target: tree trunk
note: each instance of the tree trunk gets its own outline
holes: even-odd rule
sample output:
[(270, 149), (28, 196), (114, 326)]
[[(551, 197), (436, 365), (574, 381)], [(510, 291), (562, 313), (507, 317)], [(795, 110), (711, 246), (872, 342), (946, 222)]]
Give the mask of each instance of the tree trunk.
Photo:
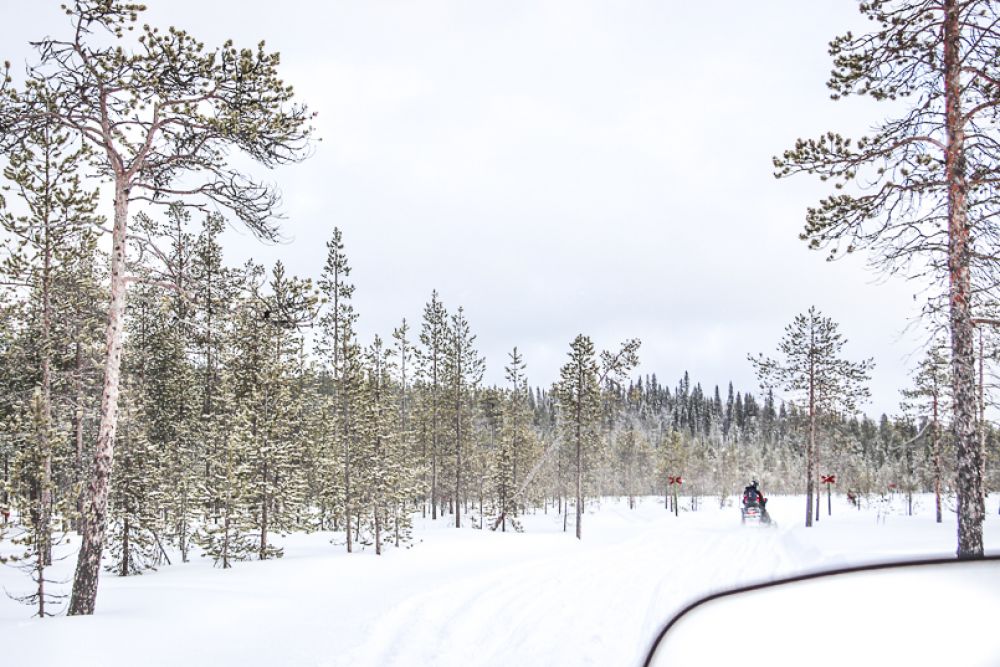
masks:
[[(78, 340), (75, 345), (75, 372), (74, 376), (75, 406), (73, 419), (74, 441), (75, 445), (74, 452), (74, 482), (79, 483), (84, 476), (83, 463), (84, 448), (83, 437), (83, 409), (82, 356), (82, 345)], [(83, 512), (84, 502), (84, 491), (81, 485), (76, 500), (77, 516), (73, 518), (73, 527), (78, 532), (82, 532), (81, 517)]]
[(961, 32), (958, 0), (945, 0), (944, 37), (944, 77), (947, 142), (945, 154), (948, 201), (949, 244), (948, 253), (950, 317), (954, 408), (953, 428), (957, 454), (958, 488), (958, 543), (957, 554), (960, 559), (979, 558), (984, 554), (982, 528), (985, 513), (983, 493), (981, 453), (976, 436), (974, 412), (976, 405), (973, 330), (970, 308), (971, 289), (970, 266), (970, 230), (967, 218), (967, 198), (968, 188), (964, 150), (964, 125), (961, 106), (961, 64), (959, 52)]
[(576, 464), (577, 468), (576, 481), (576, 505), (575, 509), (576, 517), (576, 535), (577, 539), (582, 539), (582, 504), (583, 500), (582, 495), (582, 443), (578, 436), (576, 446)]
[(47, 209), (44, 215), (45, 220), (42, 281), (41, 382), (41, 420), (39, 437), (40, 453), (42, 459), (40, 489), (40, 500), (39, 524), (34, 528), (41, 533), (39, 544), (40, 552), (37, 557), (41, 558), (43, 565), (48, 566), (52, 564), (51, 542), (52, 490), (52, 453), (51, 430), (52, 415), (51, 400), (51, 293), (52, 248), (49, 236), (49, 213)]
[(375, 549), (376, 555), (381, 555), (382, 538), (381, 531), (381, 514), (379, 510), (378, 503), (373, 504), (373, 513), (375, 536)]
[[(984, 501), (987, 494), (986, 483), (986, 467), (987, 463), (986, 450), (985, 394), (984, 375), (984, 366), (985, 362), (983, 338), (983, 331), (979, 327), (979, 367), (978, 390), (978, 420), (977, 424), (978, 428), (980, 465), (981, 465), (980, 476)], [(983, 514), (985, 519), (985, 506)]]
[(118, 406), (123, 325), (126, 302), (125, 260), (128, 206), (128, 190), (118, 181), (115, 193), (109, 304), (101, 413), (91, 481), (89, 485), (84, 510), (81, 545), (77, 561), (71, 598), (68, 610), (68, 615), (91, 615), (95, 610), (100, 564), (104, 544), (107, 515), (107, 506), (113, 458)]
[(820, 467), (818, 447), (818, 443), (816, 442), (814, 454), (814, 464), (815, 495), (815, 522), (819, 523), (820, 517), (820, 507), (821, 495), (820, 476), (819, 471)]
[(231, 567), (229, 559), (230, 522), (230, 515), (229, 502), (228, 499), (223, 523), (223, 541), (221, 553), (222, 567), (223, 569), (227, 569)]
[(262, 492), (261, 517), (261, 521), (259, 545), (259, 560), (265, 560), (267, 553), (268, 512), (268, 503), (269, 501), (266, 488), (267, 486), (267, 467), (265, 463), (263, 474), (263, 480), (264, 486)]
[(350, 443), (350, 428), (348, 424), (348, 400), (344, 386), (345, 382), (341, 381), (341, 406), (344, 468), (343, 472), (344, 478), (344, 510), (346, 545), (346, 551), (351, 554), (353, 547), (351, 529), (351, 512), (352, 508), (351, 497), (350, 454), (351, 450)]
[(130, 548), (129, 539), (130, 523), (127, 514), (123, 521), (122, 542), (122, 556), (119, 573), (121, 577), (126, 577), (129, 573), (129, 562)]
[(941, 486), (942, 468), (940, 442), (938, 427), (938, 398), (936, 392), (932, 399), (933, 411), (933, 421), (932, 425), (933, 433), (933, 453), (935, 502), (936, 520), (937, 524), (942, 522)]
[(461, 397), (462, 388), (461, 384), (462, 370), (460, 355), (461, 355), (461, 349), (458, 350), (459, 362), (457, 370), (457, 376), (459, 379), (456, 388), (456, 472), (455, 495), (455, 528), (461, 528), (461, 473), (462, 461), (461, 456), (462, 444), (461, 421)]
[(40, 559), (36, 559), (35, 570), (35, 575), (37, 579), (38, 614), (39, 618), (46, 618), (45, 605), (46, 597), (45, 588), (44, 561)]
[[(438, 516), (437, 491), (437, 467), (436, 442), (434, 442), (432, 446), (432, 455), (431, 494), (431, 516), (432, 520), (436, 520)], [(436, 425), (436, 419), (434, 421)], [(433, 436), (436, 440), (436, 436)]]
[(815, 403), (815, 373), (813, 357), (814, 335), (811, 324), (809, 384), (809, 440), (807, 446), (807, 460), (806, 516), (805, 527), (812, 527), (814, 481), (815, 437), (816, 424)]
[(437, 349), (435, 348), (432, 359), (432, 388), (431, 405), (432, 413), (431, 456), (432, 460), (431, 483), (431, 506), (432, 520), (436, 520), (438, 515), (437, 463), (438, 445), (438, 381), (437, 358)]

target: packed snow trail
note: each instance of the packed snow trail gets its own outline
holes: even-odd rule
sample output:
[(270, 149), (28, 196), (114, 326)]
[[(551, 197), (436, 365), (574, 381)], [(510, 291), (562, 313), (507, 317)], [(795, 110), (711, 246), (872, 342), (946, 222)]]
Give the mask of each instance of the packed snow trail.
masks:
[[(637, 665), (662, 624), (687, 603), (715, 590), (799, 572), (867, 561), (954, 554), (955, 515), (935, 525), (931, 500), (920, 500), (916, 517), (867, 508), (860, 512), (837, 498), (833, 518), (824, 515), (816, 528), (802, 528), (803, 497), (774, 498), (767, 504), (778, 528), (740, 527), (738, 507), (718, 508), (718, 500), (705, 498), (698, 512), (667, 513), (660, 499), (644, 498), (633, 511), (618, 500), (604, 500), (585, 514), (582, 542), (562, 530), (562, 517), (550, 512), (522, 517), (525, 533), (454, 529), (447, 517), (436, 522), (418, 519), (411, 548), (389, 550), (377, 558), (370, 549), (354, 554), (344, 554), (342, 533), (294, 534), (282, 539), (286, 556), (274, 561), (237, 563), (229, 570), (215, 569), (207, 558), (168, 566), (142, 576), (123, 578), (103, 572), (95, 617), (29, 619), (32, 610), (0, 595), (0, 640), (4, 664), (72, 664), (76, 666), (124, 667), (128, 665), (304, 665), (333, 667), (387, 665), (485, 666)], [(54, 588), (68, 593), (76, 544), (61, 547), (51, 575), (66, 582)], [(15, 596), (30, 591), (29, 578), (12, 567), (0, 567), (0, 586)], [(1000, 519), (992, 496), (984, 532), (988, 553), (1000, 552)]]
[[(767, 580), (802, 568), (801, 552), (790, 552), (783, 534), (777, 530), (742, 529), (732, 511), (714, 516), (715, 520), (690, 526), (659, 508), (660, 517), (607, 502), (604, 508), (585, 517), (585, 539), (556, 556), (526, 560), (509, 566), (459, 578), (434, 590), (406, 599), (366, 631), (366, 641), (330, 665), (410, 665), (527, 664), (638, 665), (653, 637), (668, 618), (688, 602), (708, 592), (746, 582)], [(621, 537), (613, 528), (617, 524), (634, 526)]]

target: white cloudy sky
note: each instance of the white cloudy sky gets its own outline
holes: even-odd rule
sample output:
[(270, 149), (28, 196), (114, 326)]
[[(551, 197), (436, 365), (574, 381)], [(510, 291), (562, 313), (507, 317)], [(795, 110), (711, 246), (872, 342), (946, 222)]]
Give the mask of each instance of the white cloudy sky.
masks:
[[(414, 323), (435, 287), (449, 308), (464, 305), (488, 362), (488, 382), (501, 382), (506, 353), (516, 344), (525, 352), (532, 383), (546, 385), (555, 378), (571, 339), (582, 331), (604, 348), (633, 335), (643, 340), (641, 373), (654, 373), (671, 387), (686, 369), (707, 388), (733, 380), (738, 389), (757, 389), (746, 353), (773, 352), (787, 322), (813, 304), (842, 324), (851, 358), (876, 357), (870, 412), (893, 412), (922, 337), (903, 331), (917, 310), (917, 285), (876, 279), (860, 257), (831, 264), (797, 240), (806, 207), (826, 191), (809, 179), (776, 182), (769, 160), (797, 139), (833, 129), (858, 135), (887, 111), (866, 100), (830, 102), (825, 85), (830, 63), (825, 49), (830, 37), (862, 25), (853, 0), (453, 1), (149, 0), (148, 23), (183, 27), (210, 45), (228, 38), (249, 46), (263, 38), (282, 55), (286, 79), (318, 114), (318, 142), (312, 159), (273, 174), (284, 195), (286, 244), (265, 247), (248, 236), (232, 233), (227, 248), (230, 261), (282, 259), (299, 275), (318, 277), (332, 226), (342, 227), (354, 271), (363, 338), (389, 333), (404, 315)], [(31, 56), (25, 39), (66, 33), (57, 0), (1, 0), (0, 51), (18, 66)]]

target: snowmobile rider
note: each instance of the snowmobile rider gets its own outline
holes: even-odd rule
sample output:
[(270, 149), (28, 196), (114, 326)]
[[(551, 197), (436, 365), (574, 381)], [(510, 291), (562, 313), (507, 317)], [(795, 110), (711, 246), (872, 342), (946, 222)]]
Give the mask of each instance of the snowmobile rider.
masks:
[(749, 486), (745, 487), (743, 497), (743, 504), (745, 508), (753, 504), (758, 504), (764, 511), (767, 500), (763, 495), (759, 488), (759, 484), (757, 480), (753, 480)]

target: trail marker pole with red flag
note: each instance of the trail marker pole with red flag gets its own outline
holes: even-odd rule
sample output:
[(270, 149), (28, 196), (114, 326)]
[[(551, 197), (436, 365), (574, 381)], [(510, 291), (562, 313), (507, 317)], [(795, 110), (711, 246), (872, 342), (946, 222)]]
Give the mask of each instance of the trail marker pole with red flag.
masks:
[(827, 475), (822, 477), (822, 483), (827, 484), (828, 498), (828, 516), (832, 516), (831, 488), (832, 484), (836, 483), (836, 475)]
[(668, 476), (669, 487), (673, 490), (673, 507), (675, 516), (679, 516), (678, 497), (678, 489), (683, 483), (683, 478), (680, 476)]

